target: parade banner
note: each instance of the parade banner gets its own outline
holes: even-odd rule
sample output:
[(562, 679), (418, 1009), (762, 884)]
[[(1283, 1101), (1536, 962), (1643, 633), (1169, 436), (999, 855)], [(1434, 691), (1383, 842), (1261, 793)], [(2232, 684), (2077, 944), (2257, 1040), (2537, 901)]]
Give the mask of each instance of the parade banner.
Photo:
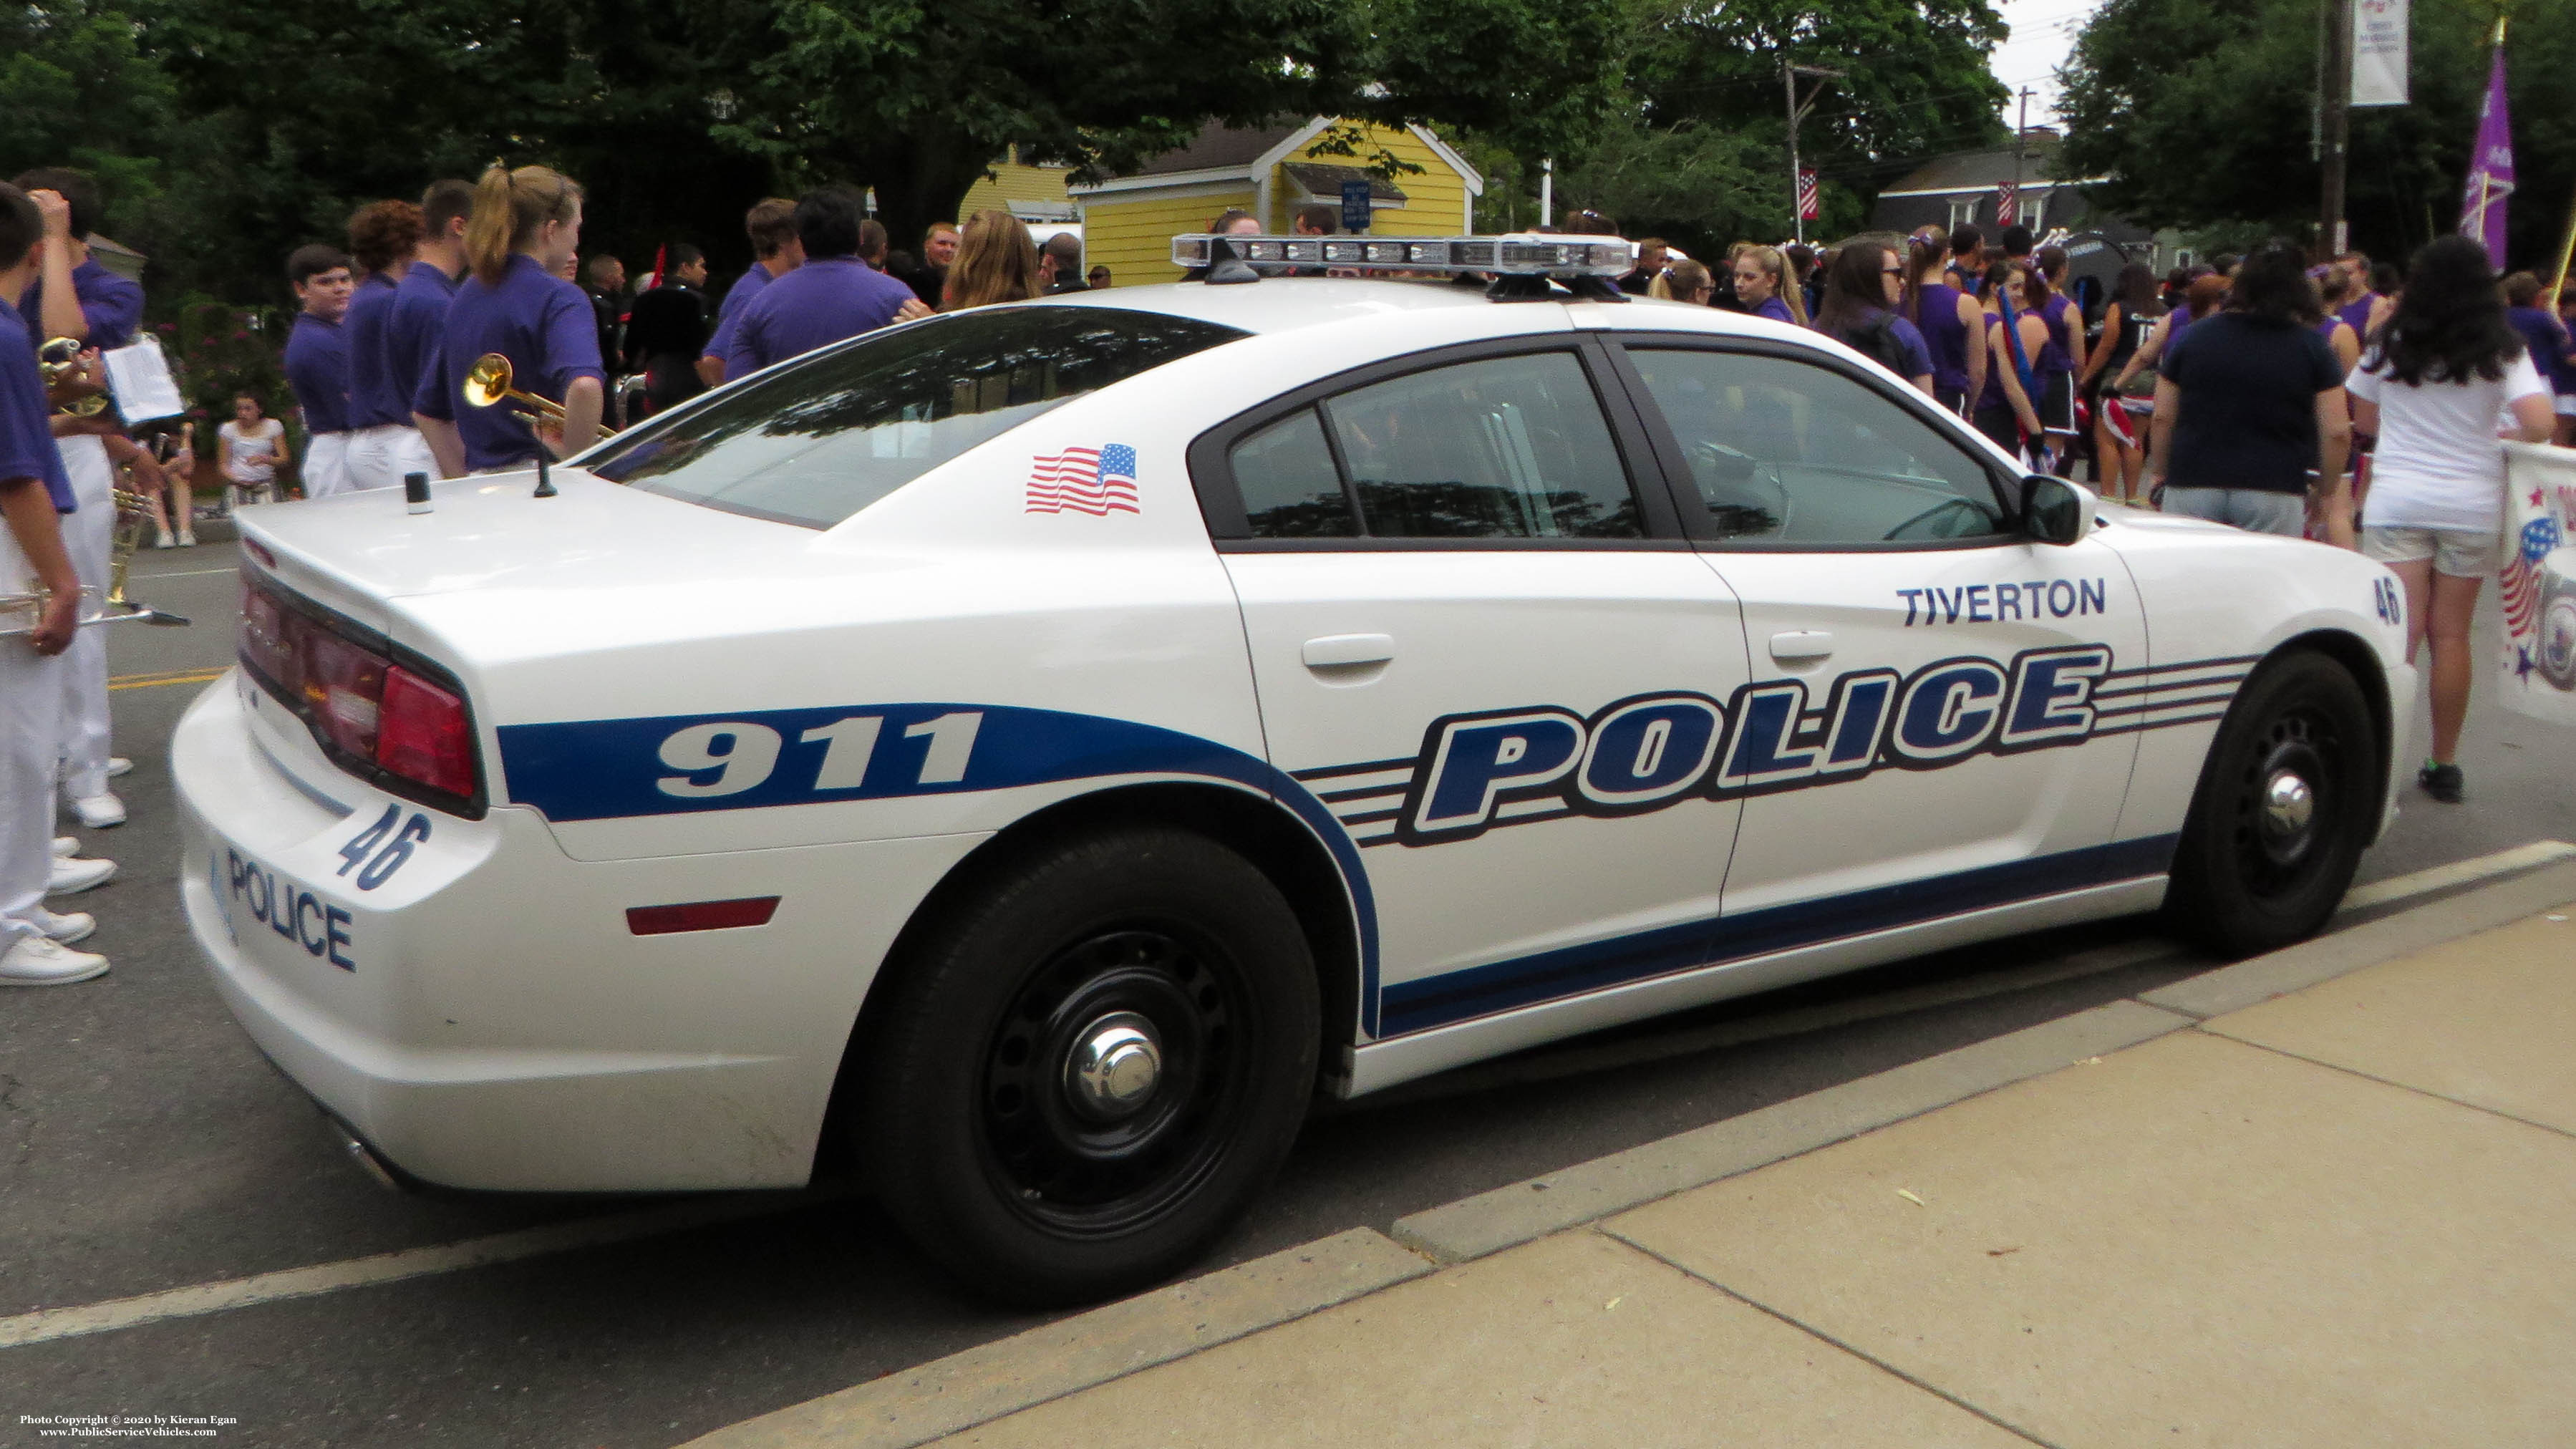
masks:
[(2353, 107), (2402, 106), (2409, 103), (2410, 40), (2410, 0), (2352, 0), (2352, 68), (2349, 105)]
[(2507, 487), (2502, 563), (2498, 574), (2504, 626), (2496, 695), (2509, 710), (2544, 720), (2576, 727), (2576, 545), (2576, 454), (2576, 450), (2538, 444), (2506, 443)]
[(2499, 273), (2505, 269), (2507, 199), (2515, 188), (2515, 167), (2510, 135), (2503, 42), (2503, 23), (2499, 20), (2490, 75), (2463, 197), (2460, 233), (2480, 240), (2486, 248), (2492, 265)]

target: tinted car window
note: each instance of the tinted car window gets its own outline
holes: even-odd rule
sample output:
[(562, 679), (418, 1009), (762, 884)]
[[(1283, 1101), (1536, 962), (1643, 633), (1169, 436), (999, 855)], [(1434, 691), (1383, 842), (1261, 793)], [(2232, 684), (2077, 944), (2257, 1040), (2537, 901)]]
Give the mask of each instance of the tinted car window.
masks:
[(1569, 352), (1548, 352), (1454, 364), (1354, 389), (1322, 404), (1370, 536), (1448, 538), (1634, 538), (1646, 532), (1626, 472), (1581, 363)]
[(867, 336), (821, 351), (742, 386), (706, 398), (616, 437), (580, 461), (600, 476), (722, 510), (818, 528), (838, 523), (934, 467), (1072, 398), (1247, 334), (1195, 319), (1097, 307), (1038, 306), (969, 311)]
[(1630, 354), (1688, 461), (1701, 500), (1727, 536), (1792, 544), (1843, 544), (1991, 536), (2005, 532), (2005, 517), (1989, 471), (1973, 455), (1918, 416), (1850, 377), (1823, 367), (1760, 354), (1636, 348)]
[(1249, 532), (1253, 537), (1337, 537), (1354, 535), (1359, 530), (1323, 430), (1313, 408), (1302, 409), (1234, 445), (1229, 456), (1230, 469), (1244, 504)]

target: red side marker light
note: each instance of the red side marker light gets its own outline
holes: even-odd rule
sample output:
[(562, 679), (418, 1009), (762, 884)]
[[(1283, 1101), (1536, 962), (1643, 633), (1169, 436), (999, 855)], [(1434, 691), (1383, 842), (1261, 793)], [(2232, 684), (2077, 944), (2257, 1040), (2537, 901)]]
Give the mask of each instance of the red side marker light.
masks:
[(766, 925), (772, 917), (781, 899), (778, 895), (727, 900), (627, 908), (626, 915), (630, 933), (639, 936)]

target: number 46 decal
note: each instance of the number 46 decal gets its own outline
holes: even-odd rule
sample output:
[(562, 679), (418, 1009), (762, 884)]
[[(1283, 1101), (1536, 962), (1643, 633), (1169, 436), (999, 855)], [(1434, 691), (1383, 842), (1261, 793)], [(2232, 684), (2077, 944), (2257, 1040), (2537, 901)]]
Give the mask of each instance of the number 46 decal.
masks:
[[(785, 742), (778, 729), (748, 721), (719, 721), (681, 728), (662, 741), (657, 754), (662, 765), (686, 773), (658, 778), (656, 785), (666, 795), (695, 799), (737, 794), (765, 784), (776, 770)], [(800, 733), (797, 743), (822, 746), (812, 786), (816, 791), (853, 790), (863, 787), (885, 722), (880, 716), (847, 717)], [(983, 714), (979, 712), (952, 712), (904, 728), (904, 737), (927, 739), (913, 787), (963, 783)]]
[(344, 862), (335, 875), (344, 876), (364, 863), (355, 881), (360, 890), (372, 890), (383, 884), (410, 859), (417, 844), (428, 841), (433, 829), (424, 815), (414, 813), (396, 829), (402, 813), (399, 806), (388, 805), (381, 817), (338, 850)]

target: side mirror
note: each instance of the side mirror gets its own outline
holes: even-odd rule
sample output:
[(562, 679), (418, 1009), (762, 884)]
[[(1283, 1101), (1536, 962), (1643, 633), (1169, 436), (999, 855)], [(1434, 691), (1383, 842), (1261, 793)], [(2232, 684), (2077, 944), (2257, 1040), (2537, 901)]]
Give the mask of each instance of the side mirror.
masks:
[(2044, 475), (2031, 475), (2024, 478), (2019, 502), (2023, 534), (2034, 541), (2061, 546), (2071, 545), (2084, 537), (2095, 512), (2095, 499), (2090, 492), (2063, 479)]

